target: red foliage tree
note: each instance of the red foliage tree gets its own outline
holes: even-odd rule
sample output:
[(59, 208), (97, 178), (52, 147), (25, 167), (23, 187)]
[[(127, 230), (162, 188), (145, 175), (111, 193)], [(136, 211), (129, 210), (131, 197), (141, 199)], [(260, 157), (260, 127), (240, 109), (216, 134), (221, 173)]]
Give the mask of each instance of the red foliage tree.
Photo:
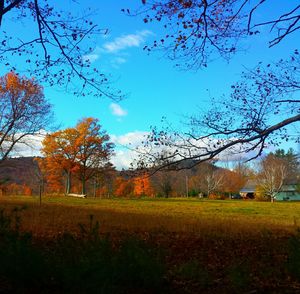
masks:
[(25, 77), (19, 77), (16, 73), (12, 72), (0, 78), (0, 162), (4, 160), (13, 152), (17, 152), (19, 147), (30, 144), (30, 140), (26, 139), (30, 136), (38, 133), (49, 125), (51, 118), (51, 106), (45, 98), (43, 92), (43, 88), (33, 79), (29, 79)]
[(132, 180), (127, 180), (122, 177), (117, 177), (115, 181), (115, 189), (114, 194), (118, 197), (129, 197), (133, 195), (134, 189), (134, 184)]
[(51, 134), (46, 137), (43, 142), (42, 154), (45, 156), (45, 162), (48, 169), (48, 173), (55, 175), (61, 171), (64, 173), (66, 181), (66, 188), (65, 191), (67, 195), (71, 190), (71, 176), (74, 174), (81, 182), (81, 193), (86, 195), (86, 182), (94, 177), (102, 169), (106, 166), (109, 161), (114, 146), (109, 140), (110, 138), (102, 128), (97, 119), (91, 118), (86, 118), (78, 122), (79, 123), (73, 128), (69, 128)]
[(139, 196), (153, 196), (153, 194), (154, 192), (152, 187), (148, 176), (146, 175), (142, 176), (141, 176), (134, 178), (133, 182), (134, 184), (134, 189), (133, 191), (134, 195)]

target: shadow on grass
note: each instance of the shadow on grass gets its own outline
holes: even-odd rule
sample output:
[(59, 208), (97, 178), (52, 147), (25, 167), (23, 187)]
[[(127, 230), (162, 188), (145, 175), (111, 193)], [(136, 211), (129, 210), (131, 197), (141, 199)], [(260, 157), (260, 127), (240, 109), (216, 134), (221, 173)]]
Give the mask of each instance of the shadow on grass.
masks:
[(288, 272), (291, 276), (299, 281), (300, 281), (300, 228), (297, 228), (297, 230), (295, 234), (289, 239), (288, 246), (288, 256), (286, 264), (286, 268)]
[(156, 253), (142, 242), (136, 239), (128, 239), (123, 241), (118, 248), (113, 248), (111, 241), (107, 238), (100, 238), (99, 229), (99, 223), (94, 221), (92, 215), (88, 226), (80, 225), (82, 234), (81, 238), (76, 238), (72, 235), (66, 234), (49, 244), (35, 245), (29, 233), (21, 233), (20, 226), (19, 208), (8, 214), (1, 210), (0, 211), (0, 293), (110, 293), (156, 293), (163, 292), (165, 270)]
[[(33, 240), (31, 234), (22, 232), (20, 214), (24, 207), (10, 211), (0, 210), (0, 293), (157, 293), (253, 293), (293, 293), (297, 293), (300, 277), (300, 229), (293, 235), (285, 239), (281, 239), (267, 230), (263, 231), (258, 241), (250, 239), (254, 244), (247, 239), (235, 240), (231, 243), (216, 237), (217, 242), (213, 242), (210, 238), (204, 245), (193, 249), (196, 243), (185, 243), (192, 249), (186, 251), (184, 258), (180, 257), (176, 260), (180, 246), (175, 248), (177, 252), (167, 251), (168, 257), (162, 260), (157, 249), (136, 238), (128, 238), (117, 244), (107, 237), (102, 237), (99, 233), (100, 225), (91, 215), (87, 225), (80, 225), (81, 236), (77, 237), (71, 234), (66, 234), (52, 241), (41, 241)], [(168, 239), (168, 245), (180, 239)], [(211, 261), (205, 257), (212, 257)]]

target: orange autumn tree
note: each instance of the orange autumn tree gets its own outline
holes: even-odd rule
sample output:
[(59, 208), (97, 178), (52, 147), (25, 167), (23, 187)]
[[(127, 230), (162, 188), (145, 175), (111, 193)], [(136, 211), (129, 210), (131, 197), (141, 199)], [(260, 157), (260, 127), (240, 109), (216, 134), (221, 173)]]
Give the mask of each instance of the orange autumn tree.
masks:
[(49, 168), (50, 174), (58, 171), (62, 171), (66, 178), (65, 190), (66, 194), (70, 193), (72, 187), (71, 182), (71, 178), (73, 174), (81, 181), (81, 193), (86, 195), (86, 182), (95, 176), (95, 174), (109, 162), (110, 157), (113, 153), (114, 144), (109, 141), (109, 137), (99, 124), (99, 120), (94, 118), (85, 118), (80, 120), (74, 128), (69, 128), (54, 133), (47, 136), (43, 142), (42, 154), (44, 155), (46, 164)]
[(141, 176), (134, 178), (133, 183), (134, 183), (134, 187), (133, 194), (140, 197), (141, 196), (153, 196), (153, 194), (154, 192), (152, 187), (148, 176), (146, 175), (142, 175), (144, 176)]
[(37, 177), (39, 181), (40, 187), (40, 193), (44, 192), (49, 193), (62, 193), (64, 190), (64, 186), (62, 182), (62, 171), (60, 167), (57, 166), (59, 165), (52, 164), (50, 159), (48, 158), (42, 158), (40, 157), (35, 159), (37, 163)]
[(30, 140), (26, 140), (29, 136), (37, 134), (48, 126), (51, 120), (51, 106), (45, 98), (42, 87), (33, 79), (29, 79), (25, 77), (21, 77), (13, 72), (11, 72), (0, 78), (0, 162), (3, 161), (18, 149), (22, 144), (26, 145), (30, 144)]
[(246, 181), (245, 177), (244, 177), (240, 174), (234, 171), (226, 170), (228, 169), (224, 169), (221, 171), (221, 175), (222, 173), (224, 179), (222, 188), (223, 192), (231, 194), (232, 193), (238, 193), (243, 186), (245, 185)]
[(75, 156), (78, 169), (77, 175), (81, 182), (82, 188), (82, 194), (86, 194), (86, 182), (91, 179), (102, 169), (108, 164), (111, 157), (113, 154), (114, 143), (110, 142), (110, 138), (108, 134), (103, 130), (101, 125), (99, 124), (99, 120), (94, 118), (88, 117), (90, 118), (85, 118), (79, 121), (76, 126), (75, 129), (77, 133), (75, 144), (77, 151), (76, 158)]
[(28, 186), (25, 184), (24, 183), (22, 189), (23, 187), (23, 195), (27, 196), (31, 196), (32, 194), (32, 189)]
[(32, 194), (32, 190), (28, 185), (24, 184), (11, 183), (9, 184), (3, 185), (2, 189), (6, 195), (20, 195), (31, 196)]
[(63, 174), (65, 179), (65, 193), (68, 194), (71, 192), (71, 177), (73, 172), (77, 170), (78, 166), (76, 161), (76, 157), (78, 153), (78, 147), (76, 146), (78, 134), (75, 130), (71, 128), (67, 128), (67, 129), (60, 131), (55, 132), (46, 136), (42, 143), (42, 147), (41, 151), (44, 158), (44, 164), (48, 171), (48, 178), (57, 181), (57, 174)]
[(115, 185), (114, 194), (118, 197), (130, 197), (133, 195), (134, 191), (134, 184), (132, 180), (130, 179), (126, 179), (122, 177), (117, 177), (115, 180)]

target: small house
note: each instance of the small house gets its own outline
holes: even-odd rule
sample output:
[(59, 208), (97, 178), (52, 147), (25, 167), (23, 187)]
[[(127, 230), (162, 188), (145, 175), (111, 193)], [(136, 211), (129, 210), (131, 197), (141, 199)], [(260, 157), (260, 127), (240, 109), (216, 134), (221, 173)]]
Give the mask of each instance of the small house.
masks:
[[(277, 194), (275, 198), (276, 201), (300, 201), (300, 191), (298, 186), (294, 184), (291, 184), (287, 185), (283, 185), (281, 189)], [(258, 183), (252, 180), (247, 182), (245, 186), (240, 190), (240, 195), (245, 199), (254, 199), (255, 197), (255, 193)]]
[(257, 184), (256, 182), (257, 181), (249, 180), (244, 187), (240, 190), (240, 194), (242, 198), (247, 199), (254, 199), (255, 197), (255, 192)]
[(277, 194), (275, 199), (278, 201), (300, 201), (300, 192), (296, 185), (283, 185), (281, 191)]

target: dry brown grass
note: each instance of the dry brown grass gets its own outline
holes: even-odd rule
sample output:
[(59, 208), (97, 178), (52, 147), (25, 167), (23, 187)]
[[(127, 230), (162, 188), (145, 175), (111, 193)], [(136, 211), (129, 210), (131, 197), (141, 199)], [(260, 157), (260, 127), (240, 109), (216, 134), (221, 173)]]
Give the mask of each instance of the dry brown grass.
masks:
[(300, 216), (300, 203), (269, 203), (249, 201), (202, 201), (195, 199), (170, 199), (166, 200), (148, 199), (129, 200), (125, 199), (78, 199), (63, 197), (44, 197), (41, 208), (37, 198), (24, 196), (25, 197), (0, 197), (0, 207), (11, 209), (17, 206), (25, 206), (26, 208), (22, 213), (22, 226), (24, 230), (28, 230), (37, 236), (54, 236), (65, 231), (77, 233), (79, 223), (87, 223), (90, 215), (94, 215), (95, 219), (100, 222), (102, 232), (163, 232), (220, 236), (239, 236), (263, 234), (267, 231), (276, 232), (276, 234), (285, 234), (294, 231)]
[[(88, 226), (91, 214), (100, 224), (100, 230), (102, 234), (109, 234), (112, 241), (117, 246), (122, 238), (134, 235), (144, 240), (154, 248), (163, 251), (163, 259), (167, 269), (167, 279), (174, 293), (198, 293), (202, 291), (216, 293), (247, 293), (253, 291), (260, 293), (297, 293), (300, 288), (299, 280), (291, 277), (286, 265), (292, 252), (296, 257), (299, 250), (290, 251), (289, 246), (291, 238), (298, 227), (298, 222), (300, 218), (300, 203), (270, 203), (250, 201), (240, 201), (230, 200), (226, 201), (189, 199), (81, 199), (62, 197), (43, 197), (43, 202), (40, 208), (37, 197), (0, 197), (0, 207), (8, 211), (12, 210), (16, 207), (26, 207), (21, 213), (23, 231), (31, 231), (36, 238), (44, 240), (51, 239), (66, 232), (80, 236), (79, 222)], [(297, 269), (300, 262), (300, 257), (293, 262)]]

